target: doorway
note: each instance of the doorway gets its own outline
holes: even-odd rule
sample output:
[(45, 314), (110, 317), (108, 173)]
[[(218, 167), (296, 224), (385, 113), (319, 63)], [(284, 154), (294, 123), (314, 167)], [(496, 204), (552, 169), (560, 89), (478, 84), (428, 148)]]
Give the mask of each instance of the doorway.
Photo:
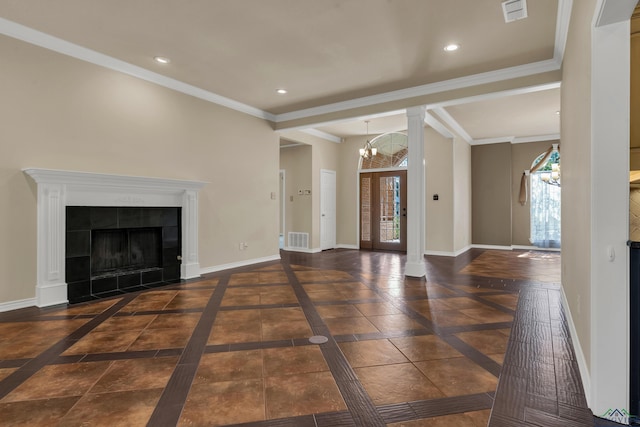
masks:
[(407, 212), (406, 199), (406, 169), (396, 171), (360, 173), (360, 248), (364, 249), (402, 251), (406, 251), (406, 216)]
[(320, 211), (321, 215), (320, 222), (320, 250), (334, 249), (336, 246), (336, 172), (331, 170), (325, 170), (321, 170), (320, 191)]

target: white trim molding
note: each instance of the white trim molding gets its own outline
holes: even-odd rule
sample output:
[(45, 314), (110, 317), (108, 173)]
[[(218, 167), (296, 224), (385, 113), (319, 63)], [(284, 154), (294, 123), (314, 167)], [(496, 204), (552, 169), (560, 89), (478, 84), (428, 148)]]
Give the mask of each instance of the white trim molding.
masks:
[(199, 273), (202, 275), (236, 268), (244, 267), (256, 264), (273, 261), (277, 261), (281, 259), (280, 254), (265, 257), (246, 260), (230, 263), (207, 267), (200, 269)]
[(183, 82), (126, 62), (36, 30), (0, 17), (0, 34), (20, 40), (65, 55), (85, 61), (99, 66), (126, 74), (182, 93), (196, 97), (212, 103), (270, 121), (275, 121), (275, 115), (251, 106)]
[(181, 269), (181, 279), (198, 277), (200, 273), (198, 258), (198, 192), (207, 182), (104, 174), (32, 168), (27, 168), (22, 170), (38, 184), (37, 197), (37, 279), (35, 304), (40, 307), (67, 303), (67, 284), (65, 280), (65, 258), (66, 206), (133, 206), (152, 207), (157, 206), (182, 208), (182, 247), (183, 257)]
[(579, 337), (571, 312), (568, 300), (563, 286), (560, 287), (561, 295), (561, 303), (566, 316), (570, 334), (580, 373), (583, 385), (583, 389), (587, 402), (587, 406), (591, 408), (591, 376), (583, 349), (582, 345), (580, 343)]
[(31, 298), (27, 299), (6, 302), (4, 303), (0, 303), (0, 312), (5, 312), (24, 308), (31, 307), (36, 305), (36, 298)]

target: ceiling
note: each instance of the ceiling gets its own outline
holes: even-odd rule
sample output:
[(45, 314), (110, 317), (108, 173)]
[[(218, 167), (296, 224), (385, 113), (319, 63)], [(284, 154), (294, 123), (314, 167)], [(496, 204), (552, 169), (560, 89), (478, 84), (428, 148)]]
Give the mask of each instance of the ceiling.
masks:
[[(123, 67), (118, 60), (152, 80), (158, 75), (186, 84), (211, 98), (271, 119), (359, 99), (371, 99), (404, 90), (410, 99), (412, 89), (531, 64), (554, 60), (559, 69), (563, 45), (561, 13), (566, 0), (529, 0), (527, 19), (505, 23), (500, 0), (191, 0), (0, 0), (0, 33), (55, 49), (59, 39), (67, 43), (62, 51), (81, 58), (89, 49), (99, 53), (106, 66)], [(560, 94), (557, 83), (546, 88), (465, 100), (435, 108), (431, 115), (450, 128), (462, 129), (470, 143), (497, 138), (519, 138), (559, 133)], [(404, 111), (393, 111), (321, 120), (312, 126), (319, 131), (342, 138), (366, 133), (364, 119), (369, 119), (371, 134), (407, 129)], [(446, 53), (443, 48), (450, 43), (460, 44), (460, 50)], [(172, 61), (167, 64), (157, 64), (154, 56), (164, 56)], [(288, 90), (284, 96), (275, 92), (279, 87)]]

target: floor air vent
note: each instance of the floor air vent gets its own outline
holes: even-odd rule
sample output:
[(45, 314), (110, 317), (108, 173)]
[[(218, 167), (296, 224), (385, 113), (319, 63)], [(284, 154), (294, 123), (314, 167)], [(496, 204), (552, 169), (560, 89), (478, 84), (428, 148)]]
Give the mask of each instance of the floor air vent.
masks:
[(304, 249), (308, 249), (309, 239), (309, 234), (305, 232), (288, 232), (288, 247), (291, 248)]

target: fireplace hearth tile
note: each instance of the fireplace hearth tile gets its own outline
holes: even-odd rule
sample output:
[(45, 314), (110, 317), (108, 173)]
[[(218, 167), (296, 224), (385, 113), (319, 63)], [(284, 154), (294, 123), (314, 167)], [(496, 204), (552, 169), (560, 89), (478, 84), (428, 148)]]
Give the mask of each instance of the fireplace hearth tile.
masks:
[(83, 302), (93, 299), (90, 294), (91, 294), (91, 289), (90, 280), (85, 280), (87, 281), (83, 281), (68, 283), (68, 298), (71, 303)]
[(144, 285), (160, 282), (162, 282), (163, 276), (163, 271), (160, 269), (157, 270), (147, 271), (141, 273), (141, 283)]
[(80, 231), (67, 231), (66, 236), (66, 258), (72, 257), (85, 256), (90, 256), (90, 230), (82, 230)]
[(71, 282), (76, 282), (90, 279), (90, 256), (83, 256), (81, 257), (66, 258), (65, 266), (66, 268), (65, 279), (68, 283)]
[(179, 256), (178, 248), (164, 248), (163, 251), (163, 265), (166, 266), (177, 264), (181, 263), (180, 262), (177, 257)]
[(82, 206), (67, 206), (66, 209), (66, 231), (87, 230), (91, 228), (90, 213), (90, 208)]
[(148, 226), (143, 220), (142, 209), (133, 207), (125, 207), (121, 208), (118, 208), (118, 228), (132, 228), (139, 227)]
[(116, 290), (118, 287), (118, 281), (116, 277), (108, 277), (97, 279), (93, 279), (91, 282), (91, 289), (93, 294), (99, 294), (110, 291)]
[(163, 247), (168, 248), (175, 248), (179, 246), (179, 231), (178, 227), (163, 227)]
[[(66, 250), (65, 254), (66, 268), (65, 280), (70, 286), (68, 292), (69, 301), (73, 303), (82, 302), (106, 297), (180, 282), (181, 264), (179, 257), (181, 253), (181, 207), (97, 207), (67, 206), (66, 211)], [(157, 230), (158, 236), (156, 241), (162, 245), (160, 251), (161, 260), (156, 258), (156, 262), (147, 261), (145, 265), (158, 267), (141, 270), (117, 270), (117, 265), (115, 270), (108, 274), (100, 273), (100, 266), (92, 265), (91, 259), (96, 237), (94, 233), (113, 232), (120, 229), (125, 233), (139, 233), (146, 229)], [(127, 234), (127, 238), (132, 238), (138, 234)]]
[(91, 226), (92, 229), (103, 229), (118, 228), (118, 217), (117, 219), (118, 208), (112, 207), (92, 207), (90, 212)]
[(119, 275), (117, 279), (118, 283), (118, 289), (125, 289), (141, 285), (141, 276), (139, 272), (135, 273)]
[(179, 280), (180, 278), (180, 267), (179, 263), (174, 265), (166, 266), (164, 268), (163, 278), (166, 282), (174, 280)]

